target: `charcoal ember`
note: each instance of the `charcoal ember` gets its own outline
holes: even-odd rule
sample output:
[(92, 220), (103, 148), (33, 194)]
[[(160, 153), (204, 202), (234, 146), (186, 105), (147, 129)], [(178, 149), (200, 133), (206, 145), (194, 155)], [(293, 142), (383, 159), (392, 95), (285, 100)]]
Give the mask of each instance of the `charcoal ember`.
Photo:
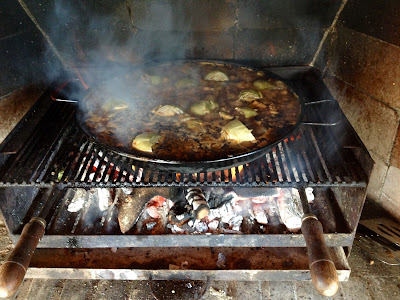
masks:
[(248, 234), (261, 233), (261, 229), (260, 226), (251, 215), (247, 215), (249, 216), (244, 216), (242, 222), (241, 221), (240, 231), (245, 234)]
[(167, 220), (169, 210), (173, 206), (173, 202), (170, 200), (158, 195), (156, 195), (148, 201), (145, 207), (144, 211), (141, 216), (137, 223), (135, 233), (140, 234), (162, 234), (166, 233), (168, 218)]
[(158, 219), (165, 214), (166, 209), (164, 209), (168, 207), (168, 201), (166, 198), (157, 195), (151, 199), (150, 200), (147, 204), (146, 207), (146, 211), (147, 213), (151, 218)]
[(198, 220), (197, 219), (194, 223), (193, 227), (195, 228), (195, 232), (198, 233), (204, 233), (208, 231), (209, 230), (207, 222)]
[(251, 208), (249, 208), (250, 215), (253, 217), (258, 224), (263, 224), (265, 225), (270, 223), (268, 213), (272, 204), (273, 198), (264, 196), (259, 196), (251, 198)]
[(254, 219), (260, 224), (265, 224), (265, 225), (269, 223), (267, 213), (263, 207), (263, 205), (257, 204), (253, 204), (253, 211), (252, 211)]
[(255, 187), (249, 187), (251, 188), (243, 187), (234, 187), (233, 190), (239, 197), (246, 198), (256, 198), (261, 196), (264, 197), (277, 197), (279, 194), (279, 189), (275, 188)]
[[(235, 231), (240, 231), (240, 228), (243, 218), (242, 214), (237, 214), (242, 210), (235, 206), (235, 199), (233, 198), (229, 201), (224, 203), (218, 207), (210, 210), (209, 216), (205, 219), (208, 223), (209, 229), (210, 232), (220, 231), (217, 229), (221, 228), (224, 233), (227, 229)], [(217, 222), (221, 224), (217, 224)]]
[(133, 192), (134, 188), (128, 187), (123, 187), (122, 186), (121, 191), (127, 195), (129, 195)]
[(280, 215), (279, 216), (279, 211), (277, 203), (277, 199), (273, 199), (273, 201), (270, 201), (267, 212), (268, 214), (269, 221), (268, 226), (265, 226), (264, 231), (266, 233), (277, 234), (281, 234), (286, 232), (286, 227), (282, 222)]
[(243, 220), (243, 216), (239, 215), (234, 216), (232, 219), (231, 219), (229, 223), (232, 230), (236, 231), (240, 231), (240, 228)]
[(183, 217), (180, 222), (176, 223), (175, 221), (170, 218), (168, 221), (167, 227), (171, 232), (172, 233), (177, 234), (182, 233), (186, 234), (195, 233), (196, 229), (194, 226), (195, 224), (195, 219), (194, 221), (191, 215), (184, 215), (186, 216), (180, 215), (183, 216)]
[(298, 191), (295, 189), (282, 189), (280, 197), (278, 199), (278, 208), (280, 217), (283, 223), (289, 231), (294, 232), (298, 232), (301, 227), (303, 211), (302, 210), (300, 197)]
[(75, 192), (73, 197), (69, 203), (67, 209), (69, 212), (73, 212), (74, 213), (80, 211), (83, 207), (85, 202), (88, 201), (88, 196), (89, 198), (88, 191), (84, 189), (78, 188)]
[(206, 199), (202, 189), (198, 187), (191, 187), (187, 189), (186, 194), (186, 198), (187, 202), (191, 207), (192, 213), (194, 218), (200, 220), (207, 216), (209, 213), (209, 207)]
[(219, 227), (220, 222), (217, 220), (213, 220), (208, 222), (208, 226), (209, 230), (213, 232), (217, 231), (217, 230)]
[[(192, 215), (191, 206), (184, 201), (179, 201), (174, 204), (171, 208), (168, 213), (168, 221), (167, 228), (173, 233), (190, 233), (194, 231), (193, 224), (194, 224)], [(191, 223), (189, 226), (189, 221)]]
[(135, 188), (130, 195), (126, 195), (126, 194), (122, 192), (118, 200), (118, 222), (122, 233), (125, 233), (134, 227), (143, 212), (148, 201), (155, 196), (159, 195), (161, 193), (165, 195), (169, 192), (159, 188)]
[(213, 187), (209, 187), (207, 188), (203, 188), (203, 191), (208, 204), (210, 208), (215, 208), (220, 206), (224, 203), (233, 199), (237, 197), (238, 196), (234, 193), (232, 188)]
[(95, 190), (95, 195), (93, 196), (97, 196), (98, 202), (98, 204), (100, 211), (104, 211), (108, 209), (108, 208), (113, 202), (113, 198), (110, 189), (104, 188), (98, 188), (96, 189)]

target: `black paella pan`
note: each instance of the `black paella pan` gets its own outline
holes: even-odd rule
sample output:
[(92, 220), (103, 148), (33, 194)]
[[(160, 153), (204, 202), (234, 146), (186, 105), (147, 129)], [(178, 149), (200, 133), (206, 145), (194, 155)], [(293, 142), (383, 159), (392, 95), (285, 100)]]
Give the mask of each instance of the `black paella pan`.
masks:
[[(172, 147), (173, 141), (161, 150), (161, 156), (156, 153), (150, 153), (133, 148), (130, 143), (135, 134), (123, 138), (127, 143), (120, 143), (118, 139), (114, 138), (110, 132), (110, 128), (104, 127), (104, 117), (97, 118), (98, 111), (94, 107), (112, 106), (121, 109), (124, 105), (114, 100), (109, 101), (110, 97), (102, 97), (106, 93), (103, 88), (104, 84), (91, 90), (78, 107), (76, 114), (77, 121), (81, 129), (94, 141), (114, 153), (127, 158), (137, 167), (180, 173), (194, 173), (214, 171), (235, 167), (252, 161), (266, 154), (282, 140), (298, 133), (300, 127), (304, 122), (304, 102), (302, 98), (297, 96), (293, 88), (284, 80), (276, 75), (262, 70), (233, 63), (227, 63), (218, 61), (181, 61), (157, 65), (152, 64), (144, 67), (128, 80), (138, 80), (150, 74), (150, 81), (159, 81), (159, 77), (154, 77), (154, 71), (170, 64), (184, 68), (183, 73), (187, 72), (187, 65), (199, 64), (206, 67), (198, 77), (204, 85), (204, 77), (214, 70), (221, 70), (230, 77), (224, 82), (213, 82), (209, 90), (216, 86), (222, 90), (227, 90), (230, 84), (236, 85), (230, 92), (230, 96), (236, 92), (240, 95), (242, 91), (255, 90), (264, 98), (269, 98), (268, 93), (275, 94), (270, 91), (259, 91), (250, 84), (256, 85), (255, 81), (266, 81), (283, 86), (287, 91), (296, 96), (290, 98), (291, 116), (290, 124), (278, 128), (266, 139), (260, 138), (250, 147), (239, 147), (238, 152), (233, 148), (226, 147), (225, 144), (213, 153), (212, 149), (208, 149), (202, 154), (186, 153), (180, 157), (179, 150), (184, 147)], [(126, 87), (126, 81), (117, 79), (107, 81), (106, 86), (111, 86), (118, 95), (116, 98), (126, 98), (126, 96), (120, 96), (120, 91), (127, 89), (132, 99), (142, 99), (145, 107), (144, 112), (136, 102), (133, 106), (135, 111), (133, 115), (127, 114), (119, 118), (119, 124), (129, 124), (130, 130), (134, 130), (137, 124), (136, 117), (147, 114), (151, 117), (155, 110), (150, 111), (150, 107), (162, 106), (164, 92), (161, 85), (161, 94), (146, 96), (135, 90), (137, 86), (133, 85)], [(260, 116), (254, 117), (257, 123), (269, 129), (274, 127), (278, 123), (282, 125), (280, 112), (285, 113), (285, 103), (283, 103), (275, 119), (263, 120), (263, 112), (260, 108), (255, 109)], [(234, 120), (240, 120), (253, 133), (251, 125), (247, 126), (249, 118), (244, 118), (243, 112), (244, 108), (235, 107), (234, 113), (239, 110), (241, 115), (235, 116), (230, 120), (225, 120), (225, 123)], [(259, 74), (255, 78), (239, 75), (230, 75), (231, 70), (248, 74)], [(264, 99), (257, 99), (253, 101), (241, 101), (246, 105), (259, 105)], [(270, 105), (270, 101), (280, 104), (281, 98), (270, 99), (266, 103)], [(186, 79), (182, 80), (178, 78), (175, 82), (175, 88), (181, 81), (185, 85), (185, 80), (190, 84)], [(164, 77), (174, 77), (175, 72)], [(183, 121), (186, 111), (183, 116), (177, 116)], [(114, 123), (111, 129), (120, 126)], [(215, 110), (225, 109), (223, 105)], [(278, 88), (276, 92), (282, 92), (282, 88)], [(172, 98), (177, 99), (175, 95), (180, 93), (175, 93)], [(172, 151), (175, 155), (168, 155)], [(225, 139), (221, 143), (227, 143)], [(189, 111), (190, 107), (184, 110)]]

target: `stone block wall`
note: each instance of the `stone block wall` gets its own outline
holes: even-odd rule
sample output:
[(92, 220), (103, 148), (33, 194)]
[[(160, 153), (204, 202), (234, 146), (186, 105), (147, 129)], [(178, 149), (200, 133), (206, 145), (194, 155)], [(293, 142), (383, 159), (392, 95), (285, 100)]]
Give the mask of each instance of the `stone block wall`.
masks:
[(400, 122), (400, 2), (393, 0), (384, 1), (362, 0), (349, 0), (341, 13), (334, 29), (329, 35), (324, 46), (324, 51), (320, 54), (326, 58), (319, 67), (325, 71), (324, 80), (328, 87), (339, 102), (342, 109), (364, 143), (375, 161), (375, 165), (371, 178), (368, 190), (368, 197), (381, 205), (395, 217), (400, 220)]
[[(108, 66), (110, 62), (125, 65), (150, 60), (200, 58), (237, 60), (253, 62), (260, 66), (308, 65), (313, 59), (323, 35), (331, 25), (342, 0), (249, 0), (121, 0), (117, 1), (105, 0), (74, 1), (62, 0), (48, 0), (38, 1), (12, 0), (12, 5), (16, 6), (15, 14), (17, 22), (23, 19), (30, 31), (38, 35), (34, 42), (44, 43), (45, 47), (39, 50), (31, 49), (35, 54), (40, 56), (43, 62), (51, 61), (55, 57), (60, 61), (64, 69)], [(41, 69), (51, 78), (59, 73), (59, 68), (55, 68), (53, 64), (45, 63)], [(15, 62), (15, 70), (20, 65)], [(19, 27), (12, 23), (10, 27)], [(0, 19), (0, 25), (5, 22)], [(10, 50), (12, 45), (7, 45)]]

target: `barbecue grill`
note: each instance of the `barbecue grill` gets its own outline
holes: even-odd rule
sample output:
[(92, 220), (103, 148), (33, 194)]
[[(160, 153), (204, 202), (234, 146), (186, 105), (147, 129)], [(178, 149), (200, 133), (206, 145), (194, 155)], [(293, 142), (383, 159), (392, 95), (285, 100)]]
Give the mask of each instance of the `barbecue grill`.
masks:
[[(282, 77), (302, 92), (306, 99), (305, 120), (296, 134), (283, 139), (263, 156), (227, 169), (223, 168), (208, 172), (188, 173), (147, 168), (139, 162), (111, 151), (88, 136), (80, 128), (75, 117), (76, 104), (55, 101), (51, 97), (61, 84), (56, 83), (47, 90), (2, 144), (0, 158), (0, 207), (14, 244), (23, 236), (32, 235), (28, 249), (34, 249), (45, 228), (46, 233), (37, 245), (38, 249), (33, 254), (26, 277), (57, 278), (148, 279), (152, 276), (173, 279), (191, 278), (196, 279), (207, 277), (216, 280), (232, 280), (240, 276), (242, 280), (309, 280), (311, 276), (309, 268), (312, 259), (318, 260), (320, 254), (307, 253), (307, 247), (314, 235), (305, 235), (306, 228), (302, 228), (303, 233), (293, 233), (277, 230), (266, 233), (248, 234), (183, 235), (167, 233), (162, 235), (122, 234), (117, 223), (118, 209), (114, 206), (101, 212), (93, 201), (87, 201), (78, 213), (69, 212), (66, 208), (77, 188), (93, 189), (102, 188), (134, 188), (141, 187), (167, 189), (196, 187), (249, 188), (255, 189), (298, 188), (304, 204), (306, 196), (301, 193), (308, 187), (313, 188), (315, 199), (304, 207), (304, 211), (318, 218), (323, 228), (323, 236), (340, 280), (347, 280), (351, 272), (346, 259), (350, 253), (356, 229), (365, 198), (367, 185), (373, 162), (364, 146), (323, 83), (319, 72), (311, 67), (276, 67), (267, 70)], [(216, 263), (220, 252), (226, 257), (226, 268), (218, 268)], [(31, 219), (31, 225), (38, 227), (32, 232), (22, 232), (23, 228)], [(170, 265), (180, 266), (186, 261), (189, 267), (171, 271)], [(322, 238), (314, 227), (316, 243)], [(41, 224), (38, 216), (45, 219), (46, 223)]]

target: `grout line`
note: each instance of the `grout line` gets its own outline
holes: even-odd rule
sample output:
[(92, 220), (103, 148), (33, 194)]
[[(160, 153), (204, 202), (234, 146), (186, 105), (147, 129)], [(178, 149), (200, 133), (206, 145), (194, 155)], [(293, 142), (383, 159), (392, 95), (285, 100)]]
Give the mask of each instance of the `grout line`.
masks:
[(400, 116), (398, 116), (397, 123), (397, 127), (395, 133), (394, 139), (392, 143), (391, 148), (390, 155), (388, 159), (389, 166), (390, 166), (390, 162), (392, 158), (393, 152), (395, 148), (397, 133), (399, 133), (400, 129)]
[(238, 23), (239, 11), (238, 3), (236, 3), (235, 15), (234, 28), (233, 44), (232, 51), (232, 59), (235, 59), (236, 49), (236, 47), (237, 37), (239, 29)]
[(57, 57), (65, 68), (69, 68), (69, 66), (63, 58), (62, 56), (56, 47), (51, 40), (49, 36), (45, 31), (40, 25), (25, 3), (24, 0), (18, 0), (19, 3), (23, 9), (35, 25), (39, 31), (40, 31)]
[(391, 166), (391, 160), (396, 142), (397, 133), (399, 132), (400, 128), (400, 118), (398, 118), (397, 122), (397, 126), (394, 138), (392, 142), (390, 153), (387, 163), (385, 163), (387, 167), (385, 172), (384, 177), (379, 187), (379, 194), (378, 199), (379, 203), (382, 203), (383, 188), (384, 188), (388, 175), (389, 169)]
[(130, 24), (131, 24), (131, 28), (134, 34), (136, 34), (138, 30), (138, 29), (134, 24), (134, 20), (132, 8), (129, 0), (126, 0), (126, 6), (129, 18)]
[(400, 109), (395, 108), (391, 106), (382, 100), (381, 100), (370, 94), (366, 91), (352, 84), (340, 77), (335, 74), (332, 73), (327, 70), (326, 71), (322, 79), (324, 80), (327, 77), (332, 77), (338, 80), (355, 89), (361, 93), (382, 104), (388, 108), (394, 111), (398, 116), (398, 121), (400, 121)]
[(315, 63), (325, 43), (328, 36), (332, 31), (333, 33), (334, 28), (336, 25), (339, 17), (342, 12), (348, 1), (349, 0), (343, 0), (343, 1), (338, 11), (335, 16), (334, 20), (332, 22), (331, 26), (325, 32), (323, 36), (316, 52), (310, 64), (310, 66), (314, 66)]

